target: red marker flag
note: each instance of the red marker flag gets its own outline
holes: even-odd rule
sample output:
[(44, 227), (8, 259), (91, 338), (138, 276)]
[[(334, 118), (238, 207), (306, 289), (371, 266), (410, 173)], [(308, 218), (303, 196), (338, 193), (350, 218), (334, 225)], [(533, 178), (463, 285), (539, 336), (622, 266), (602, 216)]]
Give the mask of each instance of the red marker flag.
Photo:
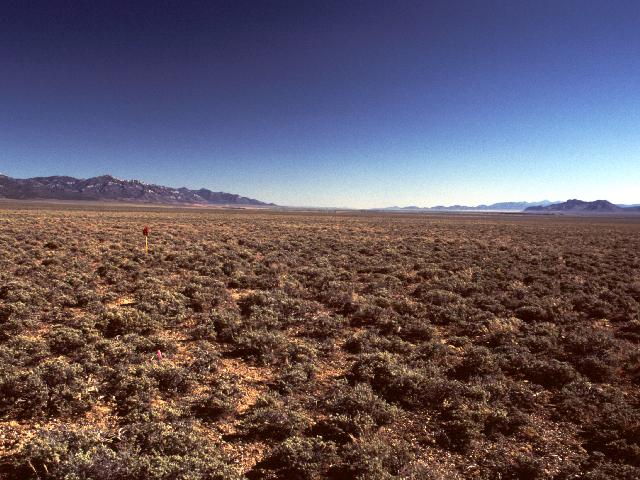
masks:
[(144, 226), (143, 230), (143, 234), (145, 237), (145, 254), (148, 254), (148, 238), (149, 230), (148, 226)]

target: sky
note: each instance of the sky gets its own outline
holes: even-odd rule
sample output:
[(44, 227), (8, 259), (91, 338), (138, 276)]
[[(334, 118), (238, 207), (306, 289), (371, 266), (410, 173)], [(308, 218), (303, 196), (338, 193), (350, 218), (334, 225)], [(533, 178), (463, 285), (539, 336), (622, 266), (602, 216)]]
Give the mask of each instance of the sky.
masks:
[(106, 173), (163, 185), (231, 192), (282, 205), (366, 208), (392, 206), (472, 205), (525, 200), (605, 199), (618, 203), (640, 203), (640, 1), (471, 1), (227, 1), (57, 1), (5, 0), (0, 3), (0, 172), (19, 178), (59, 174), (85, 178)]

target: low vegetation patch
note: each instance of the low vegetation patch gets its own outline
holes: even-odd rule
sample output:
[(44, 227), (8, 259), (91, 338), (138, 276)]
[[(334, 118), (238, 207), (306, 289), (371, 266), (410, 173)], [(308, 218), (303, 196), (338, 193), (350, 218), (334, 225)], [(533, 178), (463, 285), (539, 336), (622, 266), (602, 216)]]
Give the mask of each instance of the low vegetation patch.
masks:
[[(5, 203), (0, 218), (0, 479), (383, 479), (640, 479), (640, 280), (640, 223), (636, 220), (490, 216), (319, 214), (203, 210), (80, 208), (64, 211), (51, 207), (35, 210)], [(149, 255), (145, 255), (141, 227), (152, 224)]]

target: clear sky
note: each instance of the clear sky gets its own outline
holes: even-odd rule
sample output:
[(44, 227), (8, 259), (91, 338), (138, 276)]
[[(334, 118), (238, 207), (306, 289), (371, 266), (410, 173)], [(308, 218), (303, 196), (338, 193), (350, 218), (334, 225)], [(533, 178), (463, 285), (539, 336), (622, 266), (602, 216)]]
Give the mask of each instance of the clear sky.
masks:
[(476, 204), (520, 200), (608, 199), (617, 203), (640, 203), (640, 1), (470, 1), (237, 1), (43, 1), (7, 0), (0, 2), (0, 172), (16, 177), (62, 174), (84, 177), (107, 173), (166, 185), (227, 191), (285, 205), (375, 207), (398, 205)]

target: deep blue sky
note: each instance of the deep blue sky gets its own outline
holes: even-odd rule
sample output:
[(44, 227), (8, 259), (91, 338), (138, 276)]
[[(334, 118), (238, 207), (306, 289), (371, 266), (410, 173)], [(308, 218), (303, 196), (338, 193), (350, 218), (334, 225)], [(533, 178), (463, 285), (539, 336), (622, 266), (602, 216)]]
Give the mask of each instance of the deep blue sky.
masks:
[(640, 203), (640, 1), (451, 1), (277, 2), (103, 1), (0, 1), (0, 171), (15, 177), (62, 174), (84, 177), (105, 173), (173, 186), (209, 187), (288, 205), (372, 207), (395, 205), (475, 204), (509, 200), (606, 199), (620, 203)]

